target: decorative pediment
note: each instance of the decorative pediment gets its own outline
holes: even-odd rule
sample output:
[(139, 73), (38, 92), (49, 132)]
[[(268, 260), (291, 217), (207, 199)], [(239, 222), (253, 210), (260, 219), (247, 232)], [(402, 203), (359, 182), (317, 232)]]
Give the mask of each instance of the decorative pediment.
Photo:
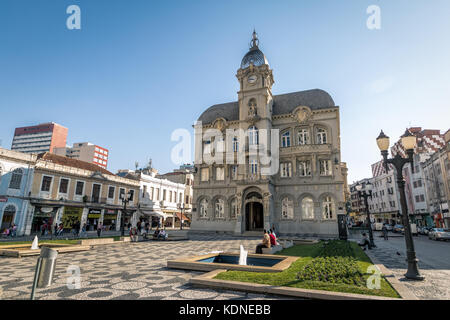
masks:
[(104, 177), (102, 173), (98, 171), (96, 172), (95, 172), (89, 177), (93, 179), (104, 180), (109, 180), (105, 177)]
[(312, 115), (312, 112), (310, 108), (306, 106), (298, 106), (293, 112), (291, 116), (298, 122), (301, 124), (303, 124), (309, 121)]

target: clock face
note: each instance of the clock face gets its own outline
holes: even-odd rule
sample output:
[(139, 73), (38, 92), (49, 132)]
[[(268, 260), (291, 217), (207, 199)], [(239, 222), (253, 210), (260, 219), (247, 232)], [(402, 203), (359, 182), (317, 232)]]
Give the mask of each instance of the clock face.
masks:
[(255, 75), (250, 75), (248, 78), (248, 83), (252, 84), (256, 82), (257, 80), (257, 76)]

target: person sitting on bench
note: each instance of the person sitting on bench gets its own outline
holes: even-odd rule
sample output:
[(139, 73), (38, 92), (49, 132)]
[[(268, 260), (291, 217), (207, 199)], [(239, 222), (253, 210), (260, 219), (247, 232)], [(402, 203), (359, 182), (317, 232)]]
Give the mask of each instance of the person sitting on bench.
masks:
[(158, 225), (157, 228), (156, 228), (154, 233), (153, 236), (154, 239), (157, 239), (159, 236), (160, 230)]
[(358, 245), (362, 247), (365, 252), (366, 248), (366, 245), (369, 250), (373, 249), (372, 248), (372, 247), (366, 233), (363, 233), (362, 235), (363, 237), (360, 242), (361, 243), (357, 243), (360, 244)]
[(163, 240), (167, 239), (168, 236), (164, 228), (163, 231), (162, 229), (160, 233), (159, 231), (158, 239), (163, 239)]
[(270, 236), (269, 235), (265, 229), (264, 231), (264, 235), (262, 243), (258, 244), (256, 248), (256, 254), (260, 254), (264, 253), (262, 251), (263, 248), (270, 248), (271, 246)]

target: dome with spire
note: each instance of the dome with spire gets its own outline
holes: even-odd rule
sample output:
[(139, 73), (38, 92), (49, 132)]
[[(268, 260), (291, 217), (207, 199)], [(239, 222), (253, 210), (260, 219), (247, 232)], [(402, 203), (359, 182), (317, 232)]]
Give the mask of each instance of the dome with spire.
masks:
[(262, 51), (260, 51), (258, 47), (259, 43), (259, 39), (258, 39), (256, 31), (254, 31), (252, 37), (251, 46), (249, 51), (243, 58), (241, 64), (241, 69), (245, 69), (249, 67), (251, 63), (255, 66), (259, 66), (264, 65), (264, 64), (269, 65), (267, 58), (265, 56)]

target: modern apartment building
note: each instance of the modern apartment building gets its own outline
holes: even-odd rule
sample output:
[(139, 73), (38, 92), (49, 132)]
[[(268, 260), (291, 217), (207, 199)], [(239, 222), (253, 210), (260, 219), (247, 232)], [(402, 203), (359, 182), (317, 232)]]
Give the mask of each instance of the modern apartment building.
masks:
[(37, 154), (47, 152), (53, 152), (54, 148), (65, 147), (68, 133), (68, 129), (58, 124), (51, 122), (32, 126), (16, 128), (15, 131), (12, 143), (11, 150), (26, 153), (32, 153)]
[(84, 142), (80, 143), (74, 143), (72, 147), (55, 148), (53, 153), (58, 155), (91, 163), (93, 163), (105, 169), (107, 168), (108, 161), (109, 155), (109, 150), (105, 148), (93, 144), (88, 142)]

